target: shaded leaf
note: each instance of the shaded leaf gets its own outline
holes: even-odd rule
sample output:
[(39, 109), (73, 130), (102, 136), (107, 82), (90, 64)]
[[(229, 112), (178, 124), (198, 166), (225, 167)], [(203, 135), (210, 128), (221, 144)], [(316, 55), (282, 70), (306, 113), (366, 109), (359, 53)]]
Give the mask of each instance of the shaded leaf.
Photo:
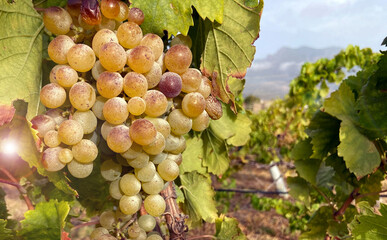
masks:
[(324, 107), (326, 112), (335, 117), (343, 121), (346, 120), (354, 122), (358, 121), (357, 120), (357, 114), (355, 108), (355, 100), (354, 95), (350, 87), (344, 82), (340, 85), (339, 89), (331, 94), (330, 98), (326, 99), (324, 103)]
[(0, 81), (2, 86), (0, 89), (0, 104), (5, 104), (10, 105), (13, 100), (18, 99), (23, 99), (29, 103), (28, 108), (28, 113), (27, 118), (29, 119), (38, 114), (41, 106), (39, 99), (39, 92), (41, 84), (42, 41), (43, 22), (41, 16), (35, 11), (31, 1), (25, 0), (16, 1), (11, 4), (6, 0), (0, 0), (0, 21), (3, 27), (0, 33)]
[(332, 210), (329, 206), (324, 206), (319, 208), (317, 212), (313, 215), (307, 225), (308, 231), (305, 232), (301, 234), (299, 239), (303, 239), (314, 240), (312, 239), (320, 240), (325, 238), (326, 233), (329, 226), (328, 220), (332, 218)]
[(4, 190), (0, 187), (0, 219), (7, 219), (8, 215), (9, 216), (5, 200), (4, 198), (6, 194), (5, 194)]
[(236, 219), (227, 217), (223, 215), (220, 216), (220, 217), (215, 220), (216, 229), (216, 233), (215, 236), (216, 236), (218, 240), (247, 240), (246, 236), (245, 236), (241, 230), (238, 225), (238, 221)]
[(190, 216), (188, 223), (193, 226), (200, 224), (201, 220), (208, 222), (214, 222), (217, 215), (217, 211), (215, 205), (214, 199), (215, 193), (212, 188), (211, 183), (210, 177), (200, 174), (196, 172), (189, 172), (191, 173), (186, 173), (180, 176), (181, 183), (185, 198), (185, 202), (183, 206), (184, 211)]
[(48, 202), (42, 202), (37, 204), (35, 209), (25, 212), (25, 219), (21, 221), (22, 230), (18, 231), (18, 235), (22, 237), (27, 240), (57, 239), (61, 239), (62, 230), (65, 224), (65, 220), (69, 212), (70, 208), (67, 202), (59, 202), (56, 200), (51, 200)]
[(10, 229), (6, 228), (7, 222), (7, 220), (1, 219), (0, 220), (0, 239), (14, 239), (14, 232)]
[(314, 185), (316, 185), (316, 177), (321, 165), (321, 160), (317, 159), (310, 159), (306, 160), (298, 160), (294, 162), (298, 175), (303, 178), (309, 182)]
[(340, 139), (341, 143), (338, 147), (338, 155), (343, 157), (343, 158), (346, 163), (347, 168), (352, 172), (359, 178), (364, 176), (372, 172), (376, 168), (380, 165), (381, 159), (379, 153), (374, 144), (358, 131), (356, 127), (352, 123), (348, 121), (344, 121), (341, 123), (340, 134)]
[[(382, 182), (385, 178), (385, 174), (384, 173), (380, 171), (376, 171), (376, 172), (365, 178), (361, 179), (360, 183), (360, 187), (359, 194), (376, 193), (382, 191)], [(361, 198), (357, 200), (362, 201), (368, 201), (371, 206), (375, 205), (377, 200), (379, 200), (379, 194), (371, 194), (369, 195), (365, 195)]]
[(308, 135), (312, 138), (311, 142), (313, 146), (313, 153), (311, 157), (314, 158), (323, 159), (328, 153), (333, 151), (339, 144), (339, 135), (340, 121), (334, 117), (326, 113), (319, 110), (313, 117), (306, 131)]
[(199, 173), (204, 174), (208, 171), (207, 170), (206, 168), (202, 166), (203, 156), (203, 139), (199, 137), (195, 136), (194, 137), (186, 139), (186, 146), (187, 146), (185, 150), (182, 154), (183, 158), (183, 160), (180, 166), (179, 165), (180, 173), (181, 174), (182, 174), (186, 172), (191, 172), (196, 171)]
[(311, 139), (309, 137), (308, 139), (300, 141), (295, 145), (290, 154), (291, 154), (291, 158), (295, 160), (305, 160), (309, 159), (313, 152), (312, 151)]
[(203, 145), (203, 160), (202, 165), (208, 168), (208, 173), (212, 173), (217, 175), (221, 175), (228, 169), (230, 160), (228, 156), (228, 150), (224, 140), (219, 139), (208, 130), (206, 130), (202, 133)]
[(289, 177), (287, 179), (286, 178), (289, 189), (289, 194), (296, 199), (302, 202), (307, 206), (309, 206), (310, 202), (310, 190), (307, 181), (300, 177)]
[(233, 104), (236, 98), (230, 91), (228, 84), (229, 77), (233, 77), (241, 79), (245, 76), (247, 68), (251, 65), (255, 52), (255, 48), (252, 44), (258, 37), (259, 31), (260, 13), (263, 7), (263, 1), (260, 1), (259, 7), (251, 8), (246, 6), (243, 0), (225, 0), (224, 5), (225, 5), (223, 23), (220, 25), (207, 20), (200, 24), (201, 30), (199, 33), (201, 33), (200, 39), (206, 43), (202, 53), (202, 60), (200, 68), (205, 75), (211, 77), (213, 83), (215, 95), (221, 98), (223, 102), (228, 103), (230, 100)]

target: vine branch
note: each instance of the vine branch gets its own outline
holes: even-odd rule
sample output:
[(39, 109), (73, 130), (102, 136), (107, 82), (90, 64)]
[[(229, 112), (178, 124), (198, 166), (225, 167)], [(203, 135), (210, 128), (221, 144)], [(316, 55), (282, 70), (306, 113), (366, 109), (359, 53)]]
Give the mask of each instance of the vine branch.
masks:
[(356, 198), (358, 193), (360, 189), (361, 188), (355, 188), (351, 193), (344, 203), (343, 204), (333, 215), (334, 220), (337, 220), (337, 216), (338, 217), (344, 214), (345, 210), (349, 207), (352, 201)]

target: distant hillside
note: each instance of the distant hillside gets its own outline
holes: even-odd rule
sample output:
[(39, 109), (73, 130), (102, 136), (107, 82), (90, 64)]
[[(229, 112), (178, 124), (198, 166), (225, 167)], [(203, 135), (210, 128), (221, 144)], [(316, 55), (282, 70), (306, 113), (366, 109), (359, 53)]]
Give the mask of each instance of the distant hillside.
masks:
[(314, 62), (321, 58), (331, 58), (339, 52), (341, 48), (334, 47), (322, 49), (316, 49), (308, 47), (302, 47), (295, 49), (283, 47), (274, 54), (268, 56), (264, 59), (258, 59), (254, 60), (252, 67), (247, 71), (245, 88), (244, 92), (244, 96), (253, 95), (257, 96), (262, 99), (265, 100), (284, 97), (288, 92), (289, 88), (288, 86), (291, 80), (297, 76), (303, 63), (308, 62)]

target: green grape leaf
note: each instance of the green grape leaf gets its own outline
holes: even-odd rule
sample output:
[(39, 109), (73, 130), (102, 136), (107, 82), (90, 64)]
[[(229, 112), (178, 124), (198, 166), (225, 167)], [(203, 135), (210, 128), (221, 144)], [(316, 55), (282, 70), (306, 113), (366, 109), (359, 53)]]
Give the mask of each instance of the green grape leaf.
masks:
[(193, 25), (193, 21), (191, 15), (192, 14), (191, 1), (167, 0), (148, 1), (138, 0), (131, 0), (132, 4), (131, 7), (135, 7), (140, 8), (143, 12), (145, 16), (144, 22), (140, 25), (144, 33), (154, 33), (162, 36), (164, 30), (168, 31), (168, 38), (171, 34), (176, 35), (180, 32), (184, 35), (188, 34), (189, 27)]
[(330, 98), (326, 99), (324, 103), (324, 107), (326, 112), (335, 117), (343, 121), (346, 120), (354, 122), (357, 122), (357, 115), (355, 107), (355, 100), (354, 95), (350, 87), (344, 81), (340, 86), (338, 90), (332, 93)]
[(341, 143), (338, 147), (338, 155), (342, 157), (346, 163), (347, 168), (352, 172), (359, 178), (371, 173), (376, 168), (380, 165), (381, 159), (378, 151), (372, 141), (368, 140), (364, 135), (362, 135), (352, 123), (346, 120), (341, 123), (340, 134), (340, 139)]
[(350, 227), (353, 239), (363, 239), (382, 240), (386, 239), (387, 233), (387, 204), (381, 204), (379, 209), (380, 214), (373, 212), (369, 206), (365, 211), (363, 209), (363, 214), (359, 216), (356, 216), (352, 223), (351, 222)]
[(186, 140), (186, 146), (187, 146), (185, 150), (182, 154), (183, 158), (183, 160), (180, 166), (179, 165), (180, 173), (181, 174), (185, 174), (183, 173), (196, 171), (199, 173), (204, 174), (208, 171), (207, 170), (206, 168), (202, 166), (202, 162), (204, 154), (203, 151), (203, 139), (195, 136), (196, 137), (188, 138)]
[(4, 198), (6, 194), (5, 194), (4, 190), (0, 187), (0, 219), (7, 219), (8, 215), (9, 216), (5, 200)]
[(310, 189), (308, 184), (307, 181), (300, 177), (288, 177), (287, 179), (287, 183), (290, 190), (289, 191), (290, 195), (296, 199), (302, 202), (307, 206), (311, 205), (310, 204), (311, 199), (310, 194)]
[(3, 27), (0, 33), (0, 81), (2, 85), (0, 89), (0, 104), (10, 105), (14, 99), (22, 99), (29, 103), (28, 108), (28, 113), (27, 118), (29, 119), (38, 114), (42, 109), (39, 98), (39, 92), (41, 84), (42, 40), (42, 34), (44, 26), (41, 16), (35, 11), (32, 2), (27, 0), (21, 0), (10, 3), (6, 0), (0, 0), (0, 21)]
[(309, 159), (305, 160), (298, 160), (294, 162), (298, 175), (307, 181), (314, 185), (316, 185), (316, 177), (321, 165), (321, 160), (317, 159)]
[(207, 222), (214, 222), (217, 216), (217, 211), (215, 205), (214, 199), (215, 193), (212, 188), (211, 184), (211, 180), (209, 176), (202, 175), (196, 172), (189, 172), (191, 173), (186, 173), (180, 176), (181, 183), (185, 198), (185, 202), (183, 206), (184, 211), (191, 217), (188, 220), (188, 222), (191, 226), (195, 226), (199, 224), (203, 220)]
[(306, 131), (308, 135), (312, 138), (313, 152), (311, 158), (323, 159), (328, 153), (333, 151), (339, 144), (339, 135), (340, 121), (330, 115), (326, 113), (321, 111), (317, 111), (313, 117)]
[(348, 223), (344, 221), (339, 221), (341, 222), (331, 219), (329, 219), (328, 222), (329, 227), (328, 227), (327, 231), (329, 235), (342, 238), (349, 235), (347, 234), (349, 234), (347, 225)]
[(56, 200), (51, 200), (48, 202), (42, 202), (37, 204), (34, 210), (27, 211), (25, 214), (25, 219), (21, 221), (21, 229), (17, 234), (27, 240), (55, 239), (61, 239), (61, 234), (65, 224), (65, 220), (70, 210), (70, 205), (66, 202), (59, 202)]
[(214, 135), (208, 130), (205, 130), (202, 134), (203, 144), (203, 148), (204, 152), (203, 155), (203, 160), (202, 165), (208, 168), (208, 173), (212, 173), (217, 175), (221, 175), (228, 169), (230, 160), (228, 156), (228, 150), (224, 140), (220, 139)]
[(14, 107), (16, 108), (16, 112), (11, 122), (0, 127), (1, 136), (0, 141), (0, 146), (1, 146), (10, 142), (17, 142), (17, 153), (20, 157), (22, 159), (29, 164), (30, 167), (36, 167), (39, 174), (47, 177), (58, 188), (68, 194), (72, 195), (76, 195), (76, 191), (69, 186), (67, 179), (64, 174), (60, 171), (56, 172), (52, 172), (46, 171), (40, 159), (40, 153), (37, 148), (36, 141), (40, 141), (36, 135), (36, 130), (31, 128), (31, 123), (22, 115), (18, 115), (23, 111), (22, 109), (26, 108), (26, 104), (22, 101), (16, 101)]
[(251, 120), (247, 116), (247, 115), (243, 113), (239, 113), (235, 114), (230, 108), (223, 104), (223, 116), (219, 119), (215, 121), (211, 121), (210, 126), (211, 131), (216, 135), (219, 139), (226, 140), (229, 145), (237, 146), (241, 146), (246, 144), (250, 138), (251, 128)]
[(201, 39), (205, 44), (201, 57), (202, 61), (200, 67), (205, 76), (211, 76), (214, 89), (214, 94), (222, 99), (223, 102), (228, 103), (228, 102), (235, 103), (235, 97), (231, 92), (228, 85), (229, 78), (234, 77), (242, 80), (246, 73), (246, 69), (251, 65), (255, 52), (255, 48), (252, 44), (258, 37), (260, 28), (259, 24), (260, 20), (260, 14), (263, 8), (263, 0), (259, 1), (259, 5), (254, 8), (247, 7), (244, 0), (225, 0), (224, 3), (225, 6), (224, 11), (223, 23), (221, 25), (207, 20), (198, 26), (200, 30), (193, 40)]
[(215, 220), (216, 230), (216, 234), (214, 235), (218, 238), (215, 239), (222, 240), (247, 240), (246, 236), (245, 236), (241, 230), (238, 225), (238, 221), (236, 219), (227, 217), (223, 215), (220, 216), (220, 217)]
[(382, 191), (382, 182), (385, 178), (385, 174), (384, 173), (380, 171), (376, 171), (376, 172), (365, 178), (361, 179), (360, 183), (360, 187), (359, 194), (365, 194), (364, 197), (363, 197), (358, 200), (363, 201), (368, 201), (371, 206), (375, 205), (377, 200), (379, 200), (379, 195), (377, 194), (366, 194), (369, 193), (376, 193)]
[(372, 77), (369, 78), (367, 83), (362, 89), (360, 97), (357, 103), (356, 110), (360, 111), (359, 112), (359, 124), (361, 128), (366, 130), (362, 132), (373, 139), (378, 138), (384, 138), (387, 134), (387, 110), (385, 106), (387, 99), (387, 87), (385, 81), (387, 77), (387, 55), (383, 54), (378, 64), (379, 68)]
[(7, 220), (1, 219), (0, 220), (0, 239), (14, 239), (14, 232), (10, 229), (6, 228), (7, 222)]
[(100, 172), (100, 168), (101, 160), (99, 155), (96, 160), (93, 161), (93, 171), (88, 177), (79, 179), (72, 176), (68, 173), (69, 178), (71, 187), (77, 190), (79, 196), (78, 200), (86, 210), (88, 216), (93, 216), (100, 213), (105, 210), (113, 208), (114, 202), (111, 200), (109, 192), (109, 185), (106, 181), (102, 176)]
[(299, 239), (317, 240), (324, 239), (328, 228), (329, 226), (328, 220), (332, 218), (332, 209), (328, 206), (323, 206), (318, 209), (311, 218), (307, 225), (308, 230), (300, 235)]
[(311, 140), (309, 137), (308, 139), (298, 142), (293, 148), (290, 154), (292, 159), (297, 160), (305, 160), (309, 159), (313, 152), (312, 149)]
[(218, 23), (222, 23), (223, 21), (224, 1), (225, 0), (209, 0), (205, 1), (201, 0), (192, 0), (192, 4), (195, 8), (201, 17), (203, 19), (207, 18), (212, 22), (217, 21)]

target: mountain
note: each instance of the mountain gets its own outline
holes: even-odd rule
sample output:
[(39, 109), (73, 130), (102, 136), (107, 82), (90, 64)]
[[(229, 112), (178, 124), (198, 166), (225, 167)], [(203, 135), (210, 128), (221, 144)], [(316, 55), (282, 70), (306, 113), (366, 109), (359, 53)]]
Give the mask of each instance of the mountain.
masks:
[(283, 47), (273, 54), (263, 59), (256, 59), (247, 71), (245, 88), (243, 94), (245, 96), (251, 95), (258, 96), (260, 99), (267, 100), (284, 97), (288, 92), (291, 80), (298, 76), (302, 65), (306, 62), (314, 62), (321, 58), (331, 58), (335, 55), (340, 52), (341, 48), (333, 47), (321, 49), (306, 47), (295, 48)]

